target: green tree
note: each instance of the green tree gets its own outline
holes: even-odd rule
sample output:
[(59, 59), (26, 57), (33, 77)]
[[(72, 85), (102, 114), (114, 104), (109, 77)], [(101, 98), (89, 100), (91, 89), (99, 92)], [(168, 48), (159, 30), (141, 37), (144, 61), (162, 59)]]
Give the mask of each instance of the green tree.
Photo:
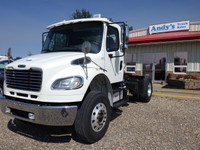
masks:
[(16, 57), (15, 60), (23, 59), (22, 58), (22, 57)]
[(129, 28), (129, 31), (132, 31), (133, 29), (133, 27), (131, 25)]
[(88, 11), (86, 9), (82, 9), (80, 10), (76, 9), (75, 13), (72, 14), (71, 19), (75, 19), (86, 18), (91, 18), (92, 16), (92, 14)]
[(29, 50), (28, 55), (28, 56), (32, 56), (32, 54)]
[(112, 18), (108, 18), (108, 20), (111, 20), (109, 21), (114, 22)]

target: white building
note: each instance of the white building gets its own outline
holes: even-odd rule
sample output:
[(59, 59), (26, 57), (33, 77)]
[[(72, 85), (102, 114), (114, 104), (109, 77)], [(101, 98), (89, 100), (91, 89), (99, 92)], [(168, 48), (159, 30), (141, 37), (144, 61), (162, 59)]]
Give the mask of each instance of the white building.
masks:
[(154, 25), (152, 25), (145, 29), (136, 30), (130, 32), (129, 37), (129, 48), (127, 52), (128, 53), (127, 58), (127, 63), (126, 72), (128, 72), (139, 75), (147, 75), (151, 77), (154, 82), (159, 81), (167, 81), (168, 78), (174, 77), (181, 74), (191, 74), (196, 76), (200, 76), (200, 22), (180, 21), (181, 22), (176, 22)]

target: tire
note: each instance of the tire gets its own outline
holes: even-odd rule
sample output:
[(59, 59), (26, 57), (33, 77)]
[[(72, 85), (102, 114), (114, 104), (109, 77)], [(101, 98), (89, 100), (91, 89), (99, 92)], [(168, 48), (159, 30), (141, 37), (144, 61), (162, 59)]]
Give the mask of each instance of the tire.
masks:
[(74, 126), (76, 133), (80, 139), (84, 141), (84, 142), (91, 143), (97, 142), (99, 140), (104, 136), (108, 128), (111, 116), (111, 109), (108, 98), (103, 94), (100, 92), (94, 91), (92, 91), (88, 93), (83, 102), (81, 106), (78, 111), (74, 125)]
[(3, 94), (3, 85), (0, 84), (0, 94), (4, 95)]
[(139, 96), (139, 101), (142, 102), (146, 103), (150, 102), (153, 90), (152, 82), (150, 78), (148, 77), (144, 77), (141, 83), (141, 86)]

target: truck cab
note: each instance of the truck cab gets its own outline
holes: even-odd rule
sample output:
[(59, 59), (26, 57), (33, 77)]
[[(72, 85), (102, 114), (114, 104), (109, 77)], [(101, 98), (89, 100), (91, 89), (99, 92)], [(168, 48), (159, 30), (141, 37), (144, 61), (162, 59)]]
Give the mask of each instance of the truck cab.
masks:
[[(126, 80), (124, 79), (125, 57), (125, 51), (127, 48), (128, 33), (125, 22), (114, 23), (105, 18), (88, 18), (86, 19), (79, 19), (59, 22), (47, 27), (49, 32), (43, 34), (43, 46), (41, 54), (36, 55), (25, 58), (12, 63), (6, 66), (6, 79), (4, 83), (4, 97), (0, 100), (2, 112), (24, 121), (45, 125), (58, 126), (69, 126), (74, 125), (77, 135), (83, 140), (90, 143), (96, 142), (103, 137), (107, 130), (111, 116), (111, 109), (127, 102), (127, 91), (129, 86), (131, 92), (135, 94), (139, 88), (140, 78), (134, 78), (130, 77)], [(146, 101), (149, 101), (152, 93), (152, 85), (150, 80), (145, 78), (145, 84), (143, 88), (147, 97)]]

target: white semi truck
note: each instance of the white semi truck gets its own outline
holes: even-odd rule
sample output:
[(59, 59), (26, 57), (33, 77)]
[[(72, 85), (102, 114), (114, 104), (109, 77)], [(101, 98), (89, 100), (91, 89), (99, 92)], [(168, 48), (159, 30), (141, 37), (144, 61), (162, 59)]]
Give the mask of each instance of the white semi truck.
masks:
[(113, 108), (123, 105), (128, 102), (127, 91), (138, 98), (141, 102), (149, 102), (152, 94), (152, 83), (150, 78), (142, 76), (136, 76), (128, 75), (124, 76), (125, 60), (125, 52), (127, 48), (128, 34), (128, 30), (127, 25), (123, 22), (114, 23), (105, 18), (88, 18), (60, 22), (46, 27), (50, 31), (43, 34), (43, 46), (41, 54), (28, 57), (14, 62), (6, 66), (4, 86), (4, 97), (0, 99), (0, 104), (2, 112), (24, 121), (38, 124), (54, 126), (74, 126), (77, 135), (84, 141), (89, 143), (93, 143), (101, 139), (105, 134), (108, 128), (111, 117), (111, 112)]

